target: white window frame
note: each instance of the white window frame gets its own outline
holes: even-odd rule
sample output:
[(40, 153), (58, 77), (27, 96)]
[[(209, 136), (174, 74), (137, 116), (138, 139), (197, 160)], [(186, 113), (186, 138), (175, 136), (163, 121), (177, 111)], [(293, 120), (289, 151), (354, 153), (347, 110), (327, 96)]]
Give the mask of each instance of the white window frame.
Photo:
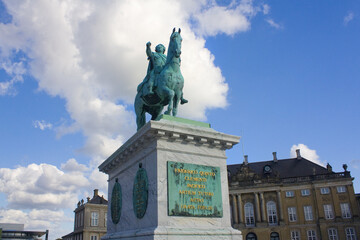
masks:
[(351, 213), (350, 204), (348, 203), (340, 203), (341, 210), (342, 214), (342, 218), (346, 219), (351, 218)]
[(314, 230), (307, 230), (307, 240), (317, 240), (316, 231)]
[(306, 221), (312, 221), (313, 219), (313, 215), (312, 206), (310, 205), (302, 207), (304, 208), (304, 216)]
[(107, 227), (107, 212), (105, 212), (104, 219), (104, 226)]
[(331, 240), (338, 240), (338, 236), (337, 229), (335, 228), (329, 228), (328, 231), (328, 239)]
[(286, 191), (285, 194), (287, 198), (294, 197), (295, 195), (294, 191)]
[(356, 236), (355, 229), (354, 227), (347, 227), (349, 228), (345, 228), (346, 238), (346, 240), (357, 240)]
[(99, 212), (94, 211), (92, 212), (91, 213), (91, 226), (98, 226), (99, 224)]
[(300, 240), (300, 232), (296, 230), (292, 230), (294, 231), (291, 231), (291, 240)]
[(90, 238), (90, 240), (97, 240), (97, 235), (91, 235)]
[(310, 194), (310, 189), (302, 189), (301, 191), (301, 195), (304, 196), (309, 196)]
[(340, 193), (345, 193), (347, 191), (346, 186), (337, 186), (337, 192)]
[(323, 204), (324, 212), (325, 219), (334, 219), (334, 213), (333, 208), (331, 204), (325, 204), (324, 206)]
[(288, 212), (289, 222), (296, 222), (297, 220), (296, 207), (288, 207)]
[(247, 226), (255, 226), (255, 220), (254, 209), (254, 205), (252, 203), (248, 202), (244, 205), (245, 224)]
[(321, 188), (320, 189), (320, 193), (323, 194), (330, 194), (330, 188), (328, 187), (323, 187)]
[(266, 205), (267, 211), (268, 221), (269, 225), (277, 225), (278, 221), (277, 220), (277, 214), (276, 203), (273, 201), (269, 201), (269, 203), (268, 201)]

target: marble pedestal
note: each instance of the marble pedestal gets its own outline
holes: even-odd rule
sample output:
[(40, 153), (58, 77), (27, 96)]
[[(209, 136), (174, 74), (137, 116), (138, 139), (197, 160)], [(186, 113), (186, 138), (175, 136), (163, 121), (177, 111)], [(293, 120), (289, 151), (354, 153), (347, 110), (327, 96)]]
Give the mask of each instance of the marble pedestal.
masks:
[[(121, 239), (143, 240), (152, 239), (190, 239), (194, 240), (201, 239), (237, 239), (242, 240), (241, 232), (231, 227), (229, 202), (227, 170), (225, 150), (230, 148), (239, 142), (239, 137), (221, 133), (214, 130), (202, 123), (167, 116), (159, 121), (150, 121), (143, 127), (105, 161), (99, 166), (99, 170), (109, 175), (108, 183), (109, 201), (107, 228), (107, 233), (102, 240)], [(222, 217), (169, 216), (168, 209), (168, 185), (167, 178), (169, 161), (189, 164), (193, 164), (216, 167), (220, 170), (222, 209)], [(148, 179), (148, 202), (145, 215), (140, 219), (136, 217), (133, 207), (133, 192), (134, 180), (140, 163), (147, 173)], [(111, 208), (112, 191), (116, 178), (122, 187), (122, 207), (120, 221), (114, 225), (111, 216)]]

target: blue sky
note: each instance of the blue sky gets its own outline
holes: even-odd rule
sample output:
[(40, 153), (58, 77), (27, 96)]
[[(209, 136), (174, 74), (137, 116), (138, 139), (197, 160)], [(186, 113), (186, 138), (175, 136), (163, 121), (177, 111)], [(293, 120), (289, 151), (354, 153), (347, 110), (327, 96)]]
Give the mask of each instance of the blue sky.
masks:
[[(249, 162), (272, 160), (272, 152), (276, 151), (279, 159), (290, 158), (299, 147), (303, 156), (315, 162), (332, 165), (334, 171), (343, 171), (342, 165), (347, 164), (354, 178), (355, 191), (360, 193), (360, 150), (359, 146), (360, 98), (360, 5), (358, 1), (180, 1), (110, 1), (100, 5), (96, 2), (39, 1), (35, 6), (29, 1), (0, 1), (0, 107), (2, 114), (0, 120), (0, 201), (0, 222), (11, 221), (25, 223), (28, 229), (50, 229), (50, 240), (72, 232), (73, 210), (80, 199), (91, 195), (94, 188), (99, 188), (101, 193), (107, 195), (106, 176), (98, 172), (97, 166), (136, 131), (132, 104), (137, 84), (143, 79), (146, 69), (145, 43), (150, 40), (155, 45), (162, 42), (166, 47), (172, 27), (181, 27), (183, 36), (182, 71), (185, 81), (184, 95), (191, 101), (179, 109), (179, 116), (209, 122), (215, 130), (243, 137), (241, 143), (228, 152), (228, 164), (242, 163), (244, 153), (249, 155)], [(35, 199), (47, 199), (38, 204)]]

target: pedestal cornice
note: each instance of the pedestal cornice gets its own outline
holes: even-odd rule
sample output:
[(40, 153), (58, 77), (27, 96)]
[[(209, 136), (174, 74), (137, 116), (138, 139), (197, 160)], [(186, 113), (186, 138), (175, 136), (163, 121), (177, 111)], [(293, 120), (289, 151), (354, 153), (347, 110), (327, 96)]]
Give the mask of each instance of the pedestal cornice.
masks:
[(222, 150), (231, 149), (234, 145), (238, 143), (240, 138), (238, 136), (230, 135), (218, 132), (210, 128), (204, 127), (162, 119), (159, 121), (150, 121), (145, 125), (99, 166), (99, 170), (108, 174), (113, 169), (121, 163), (123, 159), (127, 158), (139, 149), (154, 139), (169, 141), (180, 141), (186, 144), (190, 144), (198, 146), (201, 145), (210, 148), (218, 148)]

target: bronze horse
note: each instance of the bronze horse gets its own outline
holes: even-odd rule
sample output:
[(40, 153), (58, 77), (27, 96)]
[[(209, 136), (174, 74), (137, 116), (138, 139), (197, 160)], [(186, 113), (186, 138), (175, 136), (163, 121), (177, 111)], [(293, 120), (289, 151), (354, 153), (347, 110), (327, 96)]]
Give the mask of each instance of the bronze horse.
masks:
[(170, 38), (166, 61), (165, 65), (155, 80), (154, 90), (154, 94), (145, 94), (144, 87), (139, 91), (136, 96), (134, 105), (136, 114), (137, 130), (138, 130), (144, 125), (146, 120), (145, 115), (146, 112), (152, 116), (150, 120), (156, 120), (159, 116), (166, 105), (168, 105), (168, 107), (164, 114), (176, 116), (179, 103), (185, 103), (188, 101), (183, 98), (183, 93), (184, 79), (181, 73), (180, 69), (181, 57), (180, 59), (182, 38), (180, 34), (182, 29), (179, 29), (177, 33), (174, 28)]

